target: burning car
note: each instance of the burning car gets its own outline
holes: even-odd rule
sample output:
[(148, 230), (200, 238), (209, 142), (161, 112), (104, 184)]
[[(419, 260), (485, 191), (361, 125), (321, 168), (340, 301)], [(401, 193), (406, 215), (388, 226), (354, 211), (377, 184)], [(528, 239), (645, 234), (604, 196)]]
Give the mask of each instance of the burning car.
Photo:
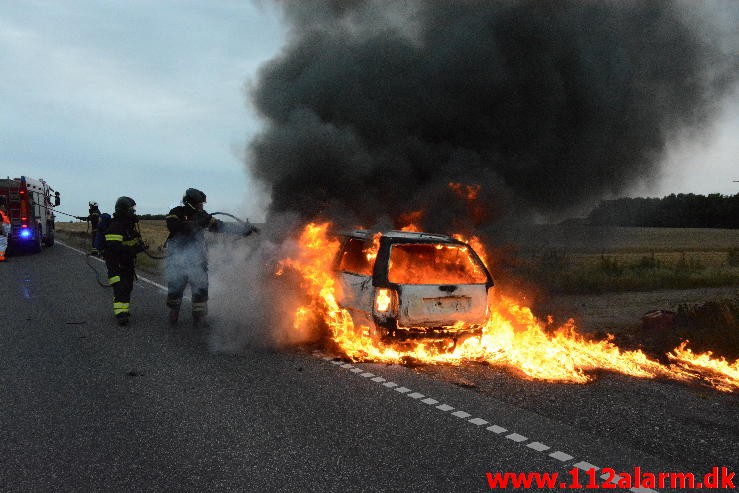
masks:
[(470, 336), (479, 334), (488, 317), (488, 292), (494, 283), (491, 275), (481, 259), (469, 244), (448, 236), (416, 232), (394, 231), (375, 233), (364, 230), (357, 230), (341, 235), (342, 242), (335, 260), (334, 269), (338, 286), (337, 301), (340, 307), (348, 311), (356, 328), (376, 340), (403, 339), (418, 337), (459, 341)]

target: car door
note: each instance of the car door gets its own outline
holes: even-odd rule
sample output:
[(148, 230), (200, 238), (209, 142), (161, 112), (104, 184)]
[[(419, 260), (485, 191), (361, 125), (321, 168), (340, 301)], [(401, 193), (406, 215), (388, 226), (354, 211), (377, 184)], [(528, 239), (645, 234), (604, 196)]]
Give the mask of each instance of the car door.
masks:
[(366, 251), (368, 244), (366, 239), (349, 237), (344, 243), (340, 252), (337, 264), (337, 273), (336, 277), (337, 285), (336, 295), (339, 306), (349, 311), (357, 324), (369, 324), (371, 320), (373, 297), (372, 275), (373, 259), (367, 256)]

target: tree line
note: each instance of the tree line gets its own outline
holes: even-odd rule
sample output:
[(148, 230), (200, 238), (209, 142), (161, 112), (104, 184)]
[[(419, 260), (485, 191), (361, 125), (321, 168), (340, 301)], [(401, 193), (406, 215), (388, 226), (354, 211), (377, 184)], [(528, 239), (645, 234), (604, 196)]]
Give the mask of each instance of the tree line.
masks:
[(624, 198), (601, 201), (599, 205), (593, 209), (588, 218), (589, 224), (609, 226), (660, 227), (691, 228), (739, 228), (739, 193), (734, 195), (724, 195), (716, 193), (707, 195), (685, 194), (672, 194), (662, 198)]

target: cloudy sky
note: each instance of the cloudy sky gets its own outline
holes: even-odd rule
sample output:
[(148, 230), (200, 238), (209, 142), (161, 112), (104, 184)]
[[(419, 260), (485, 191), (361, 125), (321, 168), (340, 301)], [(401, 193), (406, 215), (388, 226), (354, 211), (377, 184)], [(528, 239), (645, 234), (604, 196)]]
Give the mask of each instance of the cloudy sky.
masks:
[(242, 158), (247, 141), (260, 125), (249, 106), (244, 86), (254, 77), (259, 66), (279, 51), (284, 35), (277, 10), (269, 5), (243, 1), (185, 1), (28, 0), (0, 2), (0, 101), (0, 175), (42, 177), (62, 193), (62, 211), (86, 215), (88, 200), (96, 200), (109, 211), (118, 195), (129, 195), (137, 201), (139, 213), (165, 213), (178, 202), (187, 187), (198, 187), (207, 193), (209, 211), (226, 210), (258, 219), (264, 209), (253, 196)]
[[(85, 215), (88, 200), (96, 200), (108, 212), (119, 195), (135, 197), (140, 213), (165, 213), (178, 202), (187, 187), (198, 187), (208, 195), (208, 210), (236, 213), (258, 222), (264, 216), (265, 198), (259, 196), (244, 164), (244, 149), (261, 124), (249, 103), (246, 88), (262, 64), (279, 53), (287, 34), (278, 9), (268, 1), (122, 0), (22, 0), (0, 2), (0, 176), (42, 177), (63, 194), (61, 211)], [(641, 184), (634, 194), (659, 196), (672, 192), (718, 193), (733, 194), (739, 191), (739, 147), (739, 95), (722, 103), (723, 109), (705, 134), (685, 139), (668, 152), (666, 171), (659, 181)]]

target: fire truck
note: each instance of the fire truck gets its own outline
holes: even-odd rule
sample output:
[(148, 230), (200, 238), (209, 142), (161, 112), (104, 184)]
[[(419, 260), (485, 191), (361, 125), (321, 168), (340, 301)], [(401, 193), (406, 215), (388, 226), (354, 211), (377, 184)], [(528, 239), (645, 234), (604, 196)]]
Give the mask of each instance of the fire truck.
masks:
[(41, 251), (43, 245), (50, 246), (54, 245), (55, 216), (52, 208), (60, 205), (60, 195), (58, 191), (54, 191), (43, 179), (34, 179), (23, 176), (19, 178), (12, 178), (0, 179), (0, 197), (4, 197), (11, 224), (11, 233), (8, 239), (8, 248), (14, 251), (21, 250), (36, 253)]

